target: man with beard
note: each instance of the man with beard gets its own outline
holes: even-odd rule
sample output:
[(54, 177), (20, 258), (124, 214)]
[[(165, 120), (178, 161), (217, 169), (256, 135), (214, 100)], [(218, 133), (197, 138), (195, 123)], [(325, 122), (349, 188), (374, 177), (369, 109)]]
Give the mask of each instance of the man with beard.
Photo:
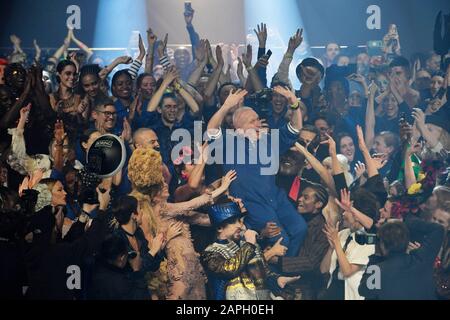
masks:
[[(159, 142), (158, 137), (155, 132), (151, 129), (147, 128), (140, 128), (134, 132), (133, 136), (133, 140), (135, 149), (142, 148), (146, 148), (150, 147), (156, 151), (160, 151), (160, 146)], [(170, 184), (171, 178), (172, 176), (166, 164), (163, 164), (163, 175), (165, 180), (167, 184)]]
[[(221, 127), (225, 117), (232, 108), (241, 103), (248, 91), (240, 90), (230, 94), (225, 102), (208, 123), (208, 136), (224, 149), (222, 162), (225, 172), (232, 169), (237, 171), (239, 177), (231, 187), (230, 194), (241, 199), (249, 213), (245, 224), (255, 230), (261, 231), (268, 222), (274, 222), (282, 228), (279, 235), (269, 239), (269, 244), (273, 244), (282, 237), (282, 244), (288, 248), (287, 255), (294, 256), (298, 253), (306, 232), (306, 225), (302, 217), (298, 215), (288, 200), (284, 190), (276, 186), (274, 174), (270, 171), (272, 163), (262, 164), (261, 156), (253, 165), (252, 156), (256, 148), (260, 150), (270, 150), (270, 157), (277, 157), (276, 161), (278, 162), (278, 153), (284, 153), (294, 144), (298, 137), (299, 131), (302, 127), (302, 115), (300, 111), (300, 104), (293, 92), (278, 86), (273, 89), (287, 98), (293, 112), (290, 122), (279, 129), (279, 141), (274, 141), (267, 136), (267, 131), (263, 129), (258, 114), (252, 109), (248, 107), (238, 108), (233, 115), (233, 123), (235, 130), (232, 135), (229, 131), (223, 134)], [(235, 153), (234, 144), (240, 148)]]

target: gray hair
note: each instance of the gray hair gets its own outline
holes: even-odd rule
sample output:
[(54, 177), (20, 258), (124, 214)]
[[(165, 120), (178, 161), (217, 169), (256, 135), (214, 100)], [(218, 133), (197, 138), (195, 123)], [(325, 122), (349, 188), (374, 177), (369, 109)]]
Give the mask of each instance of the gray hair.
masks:
[(248, 110), (255, 111), (250, 107), (248, 107), (244, 106), (239, 108), (233, 113), (233, 117), (232, 119), (234, 128), (237, 129), (238, 129), (237, 125), (238, 119), (242, 116), (240, 115), (246, 111), (250, 111)]

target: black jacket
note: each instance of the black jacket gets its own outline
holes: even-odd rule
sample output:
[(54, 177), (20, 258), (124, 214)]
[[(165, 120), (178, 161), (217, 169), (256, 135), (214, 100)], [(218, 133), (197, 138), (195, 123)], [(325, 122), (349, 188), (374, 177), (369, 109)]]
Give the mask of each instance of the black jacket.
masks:
[[(42, 239), (33, 239), (33, 243), (26, 254), (26, 262), (30, 286), (27, 292), (28, 299), (55, 299), (74, 300), (80, 291), (75, 288), (69, 288), (68, 284), (75, 283), (70, 281), (70, 277), (75, 274), (70, 272), (70, 266), (78, 266), (81, 272), (80, 276), (83, 276), (84, 272), (83, 266), (87, 258), (92, 257), (95, 252), (97, 252), (108, 231), (108, 224), (110, 216), (107, 212), (99, 211), (98, 215), (93, 221), (87, 232), (80, 238), (70, 243), (64, 242), (53, 244), (48, 241), (46, 234), (42, 235)], [(46, 207), (35, 215), (51, 214), (51, 207)]]
[[(359, 293), (367, 299), (394, 300), (431, 300), (436, 299), (436, 292), (435, 283), (433, 279), (433, 266), (443, 241), (444, 233), (443, 227), (439, 224), (426, 222), (416, 218), (412, 218), (405, 221), (406, 224), (411, 234), (419, 233), (425, 236), (419, 249), (406, 253), (391, 255), (384, 258), (374, 255), (369, 258), (369, 263), (360, 283), (359, 289)], [(377, 282), (373, 280), (375, 276), (370, 267), (376, 264), (380, 269), (380, 284), (379, 288), (368, 288)]]
[(89, 291), (89, 299), (100, 300), (150, 300), (151, 295), (144, 277), (144, 272), (128, 272), (125, 268), (121, 269), (101, 261), (97, 266), (95, 270), (91, 287)]
[[(140, 254), (142, 261), (142, 270), (140, 271), (147, 272), (154, 272), (158, 270), (161, 262), (164, 257), (163, 251), (160, 251), (154, 258), (149, 252), (148, 243), (141, 228), (137, 228), (134, 234), (139, 246), (140, 250)], [(120, 227), (115, 231), (115, 234), (123, 238), (128, 244), (128, 252), (133, 251), (133, 248), (129, 242), (126, 232)], [(133, 272), (128, 263), (125, 270), (129, 273)]]

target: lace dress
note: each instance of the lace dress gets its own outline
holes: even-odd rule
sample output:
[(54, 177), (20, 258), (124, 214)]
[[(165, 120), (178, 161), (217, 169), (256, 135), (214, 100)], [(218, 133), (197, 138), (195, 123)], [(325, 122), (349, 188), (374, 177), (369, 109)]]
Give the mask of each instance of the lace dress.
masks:
[(143, 228), (145, 235), (153, 233), (149, 230), (145, 230), (148, 223), (148, 219), (155, 219), (157, 227), (156, 234), (161, 232), (165, 233), (172, 222), (184, 221), (182, 228), (182, 234), (174, 238), (168, 242), (165, 248), (167, 258), (166, 262), (161, 264), (161, 269), (150, 277), (150, 287), (161, 299), (176, 300), (180, 299), (187, 300), (201, 300), (206, 299), (206, 289), (205, 291), (206, 277), (204, 271), (199, 259), (199, 254), (195, 251), (192, 240), (189, 225), (185, 220), (193, 215), (198, 216), (199, 220), (205, 220), (205, 217), (201, 217), (198, 213), (192, 211), (202, 206), (213, 203), (211, 195), (205, 194), (189, 201), (180, 203), (168, 203), (166, 199), (152, 205), (153, 216), (149, 217), (143, 214)]

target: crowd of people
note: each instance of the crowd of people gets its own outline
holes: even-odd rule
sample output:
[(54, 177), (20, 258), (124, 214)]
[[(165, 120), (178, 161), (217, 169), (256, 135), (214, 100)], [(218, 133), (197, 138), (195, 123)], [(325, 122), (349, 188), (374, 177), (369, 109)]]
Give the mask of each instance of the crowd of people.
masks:
[[(194, 10), (183, 13), (193, 50), (182, 47), (171, 53), (167, 50), (168, 34), (161, 41), (150, 28), (147, 32), (147, 47), (140, 36), (138, 57), (119, 56), (105, 67), (101, 59), (69, 30), (62, 46), (50, 57), (41, 58), (37, 42), (35, 58), (24, 54), (18, 36), (10, 36), (15, 48), (8, 57), (1, 58), (0, 111), (0, 298), (5, 299), (224, 299), (351, 300), (374, 299), (450, 299), (450, 163), (450, 59), (447, 48), (412, 55), (410, 59), (403, 57), (396, 25), (391, 25), (384, 39), (384, 53), (371, 57), (366, 49), (348, 55), (335, 43), (329, 43), (323, 56), (306, 58), (292, 66), (295, 52), (304, 40), (301, 28), (289, 39), (288, 48), (272, 79), (266, 78), (270, 57), (265, 23), (256, 27), (258, 46), (256, 62), (250, 44), (241, 53), (236, 46), (217, 45), (214, 49), (207, 39), (201, 39), (193, 25)], [(87, 153), (95, 141), (104, 134), (114, 134), (122, 140), (126, 149), (125, 166), (114, 176), (97, 180), (94, 188), (86, 188)], [(191, 142), (178, 149), (179, 141), (173, 135), (179, 128), (193, 136), (199, 127), (206, 141)], [(275, 173), (261, 173), (269, 166), (261, 153), (251, 161), (254, 149), (264, 150), (280, 164)], [(296, 76), (302, 85), (295, 89), (290, 81)], [(67, 52), (71, 42), (80, 47), (79, 51)], [(228, 148), (230, 141), (241, 148)]]

